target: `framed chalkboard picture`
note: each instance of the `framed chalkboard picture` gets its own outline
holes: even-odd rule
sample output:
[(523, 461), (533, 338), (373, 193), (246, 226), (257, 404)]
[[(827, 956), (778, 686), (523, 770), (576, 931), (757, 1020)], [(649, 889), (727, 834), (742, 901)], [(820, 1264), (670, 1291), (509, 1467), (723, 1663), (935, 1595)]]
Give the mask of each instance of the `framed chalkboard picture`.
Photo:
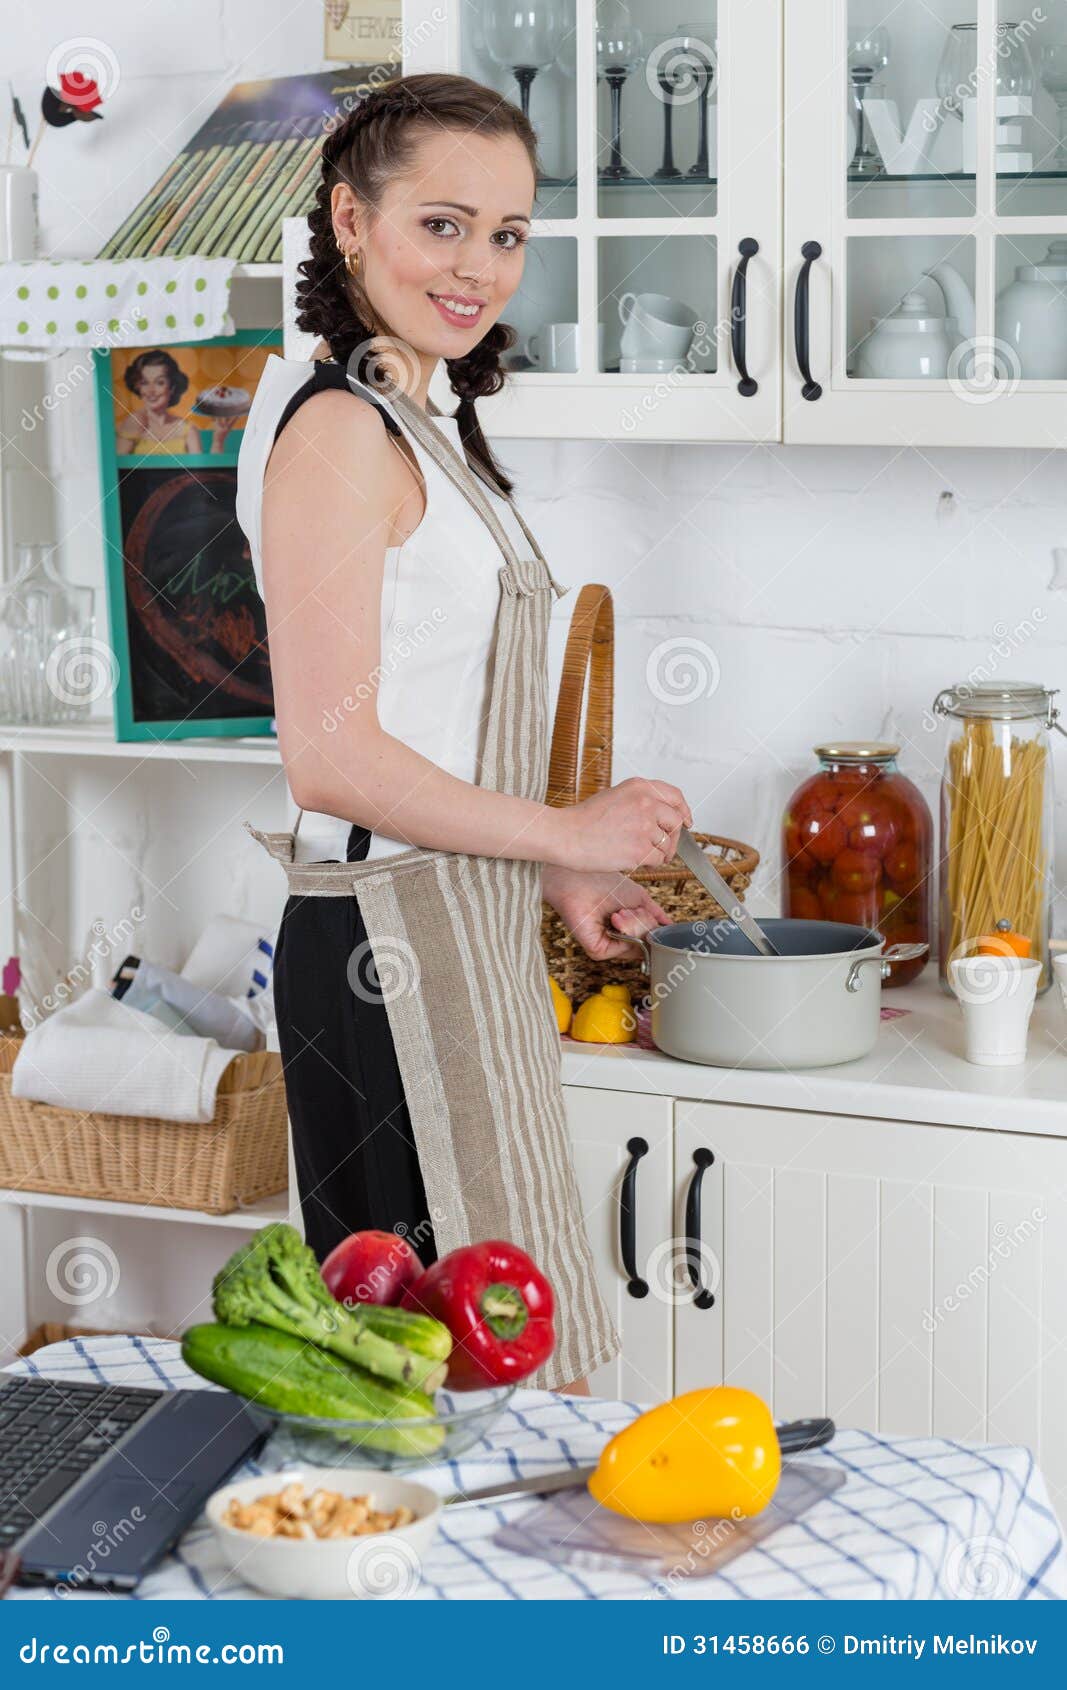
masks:
[(94, 352), (103, 489), (110, 632), (119, 667), (114, 727), (119, 741), (269, 734), (274, 713), (263, 607), (256, 590), (247, 543), (235, 517), (237, 459), (243, 426), (267, 357), (281, 346), (277, 332), (247, 330), (216, 341)]

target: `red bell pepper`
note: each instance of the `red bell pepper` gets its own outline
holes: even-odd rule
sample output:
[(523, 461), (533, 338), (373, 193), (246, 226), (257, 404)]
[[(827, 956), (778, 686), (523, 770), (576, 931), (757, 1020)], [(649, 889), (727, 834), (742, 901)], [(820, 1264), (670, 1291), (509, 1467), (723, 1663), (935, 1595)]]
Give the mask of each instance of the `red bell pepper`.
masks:
[(550, 1284), (526, 1253), (510, 1242), (496, 1240), (456, 1249), (429, 1267), (404, 1293), (402, 1307), (432, 1315), (447, 1326), (454, 1341), (446, 1384), (455, 1391), (474, 1390), (518, 1383), (543, 1364), (555, 1348), (554, 1297)]

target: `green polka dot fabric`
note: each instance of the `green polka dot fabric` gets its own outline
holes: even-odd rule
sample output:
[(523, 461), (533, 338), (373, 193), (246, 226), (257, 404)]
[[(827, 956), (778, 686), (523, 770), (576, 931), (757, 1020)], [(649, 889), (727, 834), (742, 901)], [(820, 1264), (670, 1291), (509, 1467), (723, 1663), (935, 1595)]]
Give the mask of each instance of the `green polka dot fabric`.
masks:
[(0, 346), (60, 350), (74, 346), (119, 347), (210, 339), (234, 332), (229, 309), (229, 288), (234, 268), (233, 260), (190, 257), (121, 260), (46, 260), (0, 263)]

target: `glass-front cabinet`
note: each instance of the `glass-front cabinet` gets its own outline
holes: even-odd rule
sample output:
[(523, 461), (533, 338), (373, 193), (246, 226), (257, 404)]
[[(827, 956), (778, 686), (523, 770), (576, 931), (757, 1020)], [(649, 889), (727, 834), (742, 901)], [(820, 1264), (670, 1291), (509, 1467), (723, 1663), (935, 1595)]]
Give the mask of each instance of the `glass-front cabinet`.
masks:
[(1067, 437), (1067, 0), (1023, 8), (1010, 0), (787, 0), (785, 7), (785, 257), (786, 317), (783, 436), (787, 441), (1060, 446)]
[(526, 108), (538, 134), (541, 168), (523, 285), (505, 314), (517, 337), (508, 359), (513, 377), (504, 393), (479, 405), (492, 434), (652, 440), (772, 440), (780, 438), (781, 0), (676, 0), (582, 0), (405, 0), (404, 59), (406, 71), (453, 69), (498, 88)]

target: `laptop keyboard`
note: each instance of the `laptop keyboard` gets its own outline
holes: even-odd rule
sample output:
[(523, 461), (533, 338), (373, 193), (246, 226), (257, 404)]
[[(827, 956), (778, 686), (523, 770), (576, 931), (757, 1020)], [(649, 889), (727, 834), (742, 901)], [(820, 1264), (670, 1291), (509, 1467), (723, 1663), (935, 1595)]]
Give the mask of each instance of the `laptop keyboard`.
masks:
[(33, 1378), (15, 1378), (0, 1387), (0, 1551), (8, 1548), (39, 1520), (43, 1513), (102, 1458), (164, 1394), (153, 1390), (86, 1384), (68, 1384)]

